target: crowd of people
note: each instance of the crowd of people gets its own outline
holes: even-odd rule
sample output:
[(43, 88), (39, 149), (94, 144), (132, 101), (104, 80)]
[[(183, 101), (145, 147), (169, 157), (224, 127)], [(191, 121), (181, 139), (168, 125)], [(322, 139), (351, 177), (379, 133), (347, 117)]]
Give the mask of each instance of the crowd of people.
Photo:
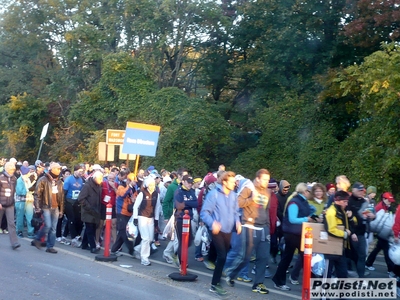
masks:
[[(275, 180), (267, 169), (258, 169), (253, 180), (226, 170), (222, 164), (217, 171), (195, 178), (184, 167), (171, 172), (163, 169), (158, 172), (154, 166), (139, 170), (135, 175), (125, 164), (103, 166), (85, 163), (75, 165), (71, 169), (58, 162), (44, 163), (38, 159), (32, 166), (26, 161), (20, 162), (13, 158), (7, 161), (2, 158), (0, 180), (0, 209), (1, 233), (8, 233), (13, 250), (21, 247), (17, 237), (27, 236), (38, 249), (45, 247), (46, 252), (56, 254), (55, 246), (57, 242), (98, 253), (102, 247), (107, 204), (112, 204), (111, 255), (119, 255), (125, 249), (144, 266), (151, 266), (149, 258), (154, 250), (161, 245), (159, 240), (167, 238), (169, 242), (163, 251), (163, 260), (180, 268), (183, 215), (187, 210), (193, 224), (189, 242), (190, 247), (198, 228), (206, 228), (206, 238), (195, 244), (195, 258), (213, 272), (210, 291), (223, 296), (228, 292), (221, 282), (223, 275), (227, 286), (234, 287), (235, 281), (252, 282), (252, 292), (265, 294), (269, 292), (264, 283), (265, 278), (271, 277), (276, 289), (288, 291), (292, 288), (287, 283), (298, 285), (303, 262), (301, 247), (302, 226), (304, 222), (323, 223), (328, 234), (343, 239), (342, 255), (325, 255), (330, 262), (327, 276), (364, 278), (376, 269), (373, 265), (379, 251), (383, 251), (389, 277), (400, 277), (400, 267), (393, 263), (388, 254), (390, 240), (398, 244), (400, 231), (400, 213), (396, 214), (390, 237), (377, 236), (375, 247), (371, 252), (369, 245), (375, 240), (371, 225), (380, 210), (394, 214), (397, 209), (393, 195), (389, 191), (382, 192), (378, 204), (376, 200), (377, 190), (374, 186), (365, 187), (360, 181), (352, 184), (345, 175), (336, 176), (336, 183), (299, 182), (292, 193), (292, 185), (285, 179)], [(131, 220), (139, 233), (133, 241), (127, 237), (126, 227)], [(32, 225), (32, 219), (40, 216), (44, 223), (39, 229)], [(267, 269), (270, 263), (278, 264), (274, 275)], [(249, 265), (252, 260), (254, 264), (250, 275)], [(162, 229), (167, 226), (171, 234)], [(290, 266), (293, 267), (287, 280)]]

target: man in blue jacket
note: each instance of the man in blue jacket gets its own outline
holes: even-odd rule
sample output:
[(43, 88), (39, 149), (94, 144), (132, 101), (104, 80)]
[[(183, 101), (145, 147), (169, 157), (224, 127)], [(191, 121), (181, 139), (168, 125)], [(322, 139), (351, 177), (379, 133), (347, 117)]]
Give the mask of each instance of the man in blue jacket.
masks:
[(216, 264), (212, 279), (210, 291), (219, 295), (223, 295), (227, 294), (220, 284), (223, 269), (230, 246), (231, 236), (232, 232), (236, 227), (236, 231), (239, 235), (241, 232), (241, 224), (239, 219), (238, 204), (234, 190), (236, 182), (235, 177), (235, 173), (228, 171), (223, 174), (221, 178), (221, 185), (218, 184), (217, 187), (209, 192), (206, 197), (206, 201), (204, 201), (200, 216), (203, 221), (212, 231), (212, 239), (216, 248), (217, 256)]

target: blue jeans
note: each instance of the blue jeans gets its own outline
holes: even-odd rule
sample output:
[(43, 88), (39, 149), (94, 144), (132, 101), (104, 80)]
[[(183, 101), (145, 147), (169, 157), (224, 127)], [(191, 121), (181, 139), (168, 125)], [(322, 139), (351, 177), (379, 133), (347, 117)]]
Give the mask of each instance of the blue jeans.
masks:
[(27, 231), (29, 236), (32, 236), (34, 233), (34, 229), (31, 224), (32, 219), (33, 215), (33, 202), (18, 201), (16, 202), (15, 202), (16, 224), (16, 229), (17, 233), (23, 231), (24, 227), (24, 216), (26, 217), (27, 223)]
[(55, 209), (43, 209), (44, 225), (37, 233), (36, 238), (36, 240), (42, 240), (40, 239), (46, 235), (47, 235), (47, 242), (46, 246), (48, 249), (54, 247), (56, 236), (56, 229), (59, 216), (59, 209), (57, 208)]
[[(231, 248), (228, 253), (225, 264), (224, 269), (227, 270), (231, 271), (230, 269), (233, 263), (241, 250), (242, 244), (242, 235), (238, 235), (236, 232), (232, 232), (231, 239)], [(249, 269), (249, 261), (239, 272), (238, 277), (242, 277), (245, 275), (249, 276), (248, 275)]]

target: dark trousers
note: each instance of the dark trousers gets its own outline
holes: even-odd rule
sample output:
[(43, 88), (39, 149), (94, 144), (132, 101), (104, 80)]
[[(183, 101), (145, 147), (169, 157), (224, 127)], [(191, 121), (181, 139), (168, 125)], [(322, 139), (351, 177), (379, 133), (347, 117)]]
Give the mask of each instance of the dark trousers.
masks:
[(366, 240), (365, 235), (357, 235), (358, 241), (356, 242), (351, 239), (351, 245), (352, 257), (356, 265), (357, 275), (358, 273), (359, 278), (364, 278), (366, 254)]
[(277, 227), (274, 233), (274, 234), (271, 235), (270, 249), (270, 253), (271, 257), (276, 257), (279, 251), (279, 242), (283, 235), (281, 226), (280, 226), (278, 227)]
[(91, 250), (95, 250), (96, 249), (96, 245), (95, 236), (96, 232), (97, 224), (85, 222), (85, 231), (82, 240), (82, 248), (87, 248), (88, 244)]
[[(394, 265), (393, 270), (394, 274), (398, 277), (400, 277), (400, 266), (396, 265)], [(397, 281), (397, 287), (400, 287), (400, 281)]]
[(280, 261), (277, 269), (275, 274), (272, 279), (272, 280), (277, 286), (286, 285), (286, 272), (293, 258), (294, 253), (296, 249), (300, 250), (301, 236), (302, 235), (298, 235), (289, 233), (284, 233), (285, 245), (285, 249), (283, 253), (281, 261)]
[(223, 268), (225, 264), (226, 258), (230, 247), (231, 233), (226, 233), (220, 232), (216, 235), (212, 235), (213, 240), (217, 255), (217, 258), (211, 284), (215, 285), (219, 283), (222, 275)]
[(392, 272), (394, 267), (394, 263), (390, 260), (388, 252), (389, 250), (389, 242), (379, 237), (377, 237), (377, 243), (375, 247), (371, 252), (368, 257), (365, 264), (367, 266), (372, 266), (375, 260), (378, 253), (382, 250), (383, 250), (385, 260), (387, 267), (388, 272)]
[(333, 268), (335, 269), (335, 273), (338, 279), (339, 278), (347, 278), (347, 259), (344, 252), (343, 251), (343, 255), (332, 255), (326, 254), (324, 259), (328, 259), (329, 263), (327, 278), (331, 278), (332, 276)]
[(69, 233), (69, 229), (68, 222), (66, 219), (64, 230), (63, 232), (62, 229), (65, 217), (64, 215), (63, 218), (58, 219), (57, 227), (56, 232), (56, 237), (67, 237)]
[(208, 230), (209, 235), (211, 238), (211, 240), (208, 253), (208, 261), (213, 262), (214, 264), (216, 263), (217, 255), (216, 247), (215, 246), (212, 237), (212, 231), (210, 230)]
[(117, 214), (117, 237), (111, 249), (111, 252), (115, 252), (119, 250), (125, 242), (125, 244), (128, 248), (129, 254), (133, 255), (133, 242), (128, 240), (126, 232), (126, 226), (130, 218), (131, 217), (127, 216), (121, 214)]
[(72, 201), (67, 199), (65, 202), (65, 214), (67, 215), (68, 221), (69, 230), (71, 235), (72, 240), (73, 239), (80, 234), (82, 230), (81, 211), (78, 201), (70, 202)]

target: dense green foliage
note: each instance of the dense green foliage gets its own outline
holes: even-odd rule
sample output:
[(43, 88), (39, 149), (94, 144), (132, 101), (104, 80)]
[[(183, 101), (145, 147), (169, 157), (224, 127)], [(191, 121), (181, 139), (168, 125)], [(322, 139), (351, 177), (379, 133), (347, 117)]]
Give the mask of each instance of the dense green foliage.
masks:
[(399, 135), (400, 48), (397, 43), (400, 35), (399, 6), (393, 1), (314, 1), (310, 2), (265, 0), (251, 1), (168, 0), (94, 1), (60, 0), (39, 2), (3, 0), (4, 8), (0, 16), (0, 155), (31, 160), (37, 154), (41, 127), (50, 122), (50, 130), (44, 144), (41, 157), (46, 160), (56, 159), (70, 164), (85, 161), (97, 161), (97, 144), (105, 139), (106, 129), (124, 129), (127, 121), (155, 124), (162, 127), (156, 158), (143, 157), (140, 163), (170, 169), (186, 166), (196, 175), (202, 175), (223, 163), (236, 172), (252, 177), (258, 168), (269, 168), (276, 179), (285, 178), (294, 184), (300, 181), (333, 181), (336, 175), (345, 174), (353, 181), (360, 181), (399, 193), (400, 182)]

